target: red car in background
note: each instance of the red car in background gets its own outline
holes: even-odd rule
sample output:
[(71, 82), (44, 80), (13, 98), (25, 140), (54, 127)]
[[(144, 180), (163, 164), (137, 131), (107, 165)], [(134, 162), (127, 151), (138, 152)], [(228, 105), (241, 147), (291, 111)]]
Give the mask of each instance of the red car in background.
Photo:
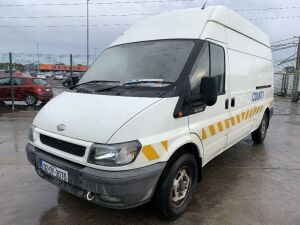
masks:
[[(17, 101), (25, 101), (27, 105), (32, 106), (36, 105), (38, 101), (39, 100), (45, 103), (50, 100), (53, 96), (52, 88), (48, 85), (46, 81), (43, 80), (38, 78), (22, 77), (15, 77), (13, 78), (14, 88), (14, 99)], [(11, 99), (11, 90), (10, 83), (11, 81), (9, 77), (3, 77), (1, 78), (0, 79), (0, 101), (10, 101)]]

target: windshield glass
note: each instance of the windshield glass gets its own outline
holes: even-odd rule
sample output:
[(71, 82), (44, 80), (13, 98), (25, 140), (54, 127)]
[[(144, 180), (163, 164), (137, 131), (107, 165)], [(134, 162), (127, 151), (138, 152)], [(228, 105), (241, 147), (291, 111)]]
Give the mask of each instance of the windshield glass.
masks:
[(125, 84), (133, 83), (137, 85), (157, 86), (157, 82), (161, 81), (165, 86), (177, 80), (194, 46), (194, 40), (159, 40), (157, 41), (150, 41), (125, 44), (106, 49), (100, 57), (93, 64), (82, 78), (78, 84), (98, 80), (120, 81), (120, 85)]
[(47, 82), (42, 79), (33, 79), (33, 82), (38, 85), (47, 85)]

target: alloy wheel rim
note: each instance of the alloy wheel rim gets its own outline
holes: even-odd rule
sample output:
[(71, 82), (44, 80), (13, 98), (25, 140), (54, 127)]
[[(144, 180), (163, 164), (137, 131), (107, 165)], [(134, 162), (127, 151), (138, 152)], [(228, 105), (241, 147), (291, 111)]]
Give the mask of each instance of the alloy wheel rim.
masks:
[(191, 185), (191, 174), (189, 170), (185, 167), (180, 169), (174, 179), (172, 188), (171, 192), (171, 198), (173, 206), (178, 207), (180, 207), (185, 201), (188, 195), (189, 190)]
[(35, 100), (34, 96), (30, 95), (26, 97), (26, 102), (30, 103), (28, 104), (32, 104), (36, 101)]

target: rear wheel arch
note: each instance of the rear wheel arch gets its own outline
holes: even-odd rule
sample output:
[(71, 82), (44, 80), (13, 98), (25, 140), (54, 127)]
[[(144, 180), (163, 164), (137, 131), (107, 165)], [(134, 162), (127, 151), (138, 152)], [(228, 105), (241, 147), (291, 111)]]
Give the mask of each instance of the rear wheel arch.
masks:
[(271, 112), (268, 106), (267, 108), (266, 108), (264, 113), (267, 115), (268, 121), (267, 127), (269, 127), (269, 124), (271, 116)]

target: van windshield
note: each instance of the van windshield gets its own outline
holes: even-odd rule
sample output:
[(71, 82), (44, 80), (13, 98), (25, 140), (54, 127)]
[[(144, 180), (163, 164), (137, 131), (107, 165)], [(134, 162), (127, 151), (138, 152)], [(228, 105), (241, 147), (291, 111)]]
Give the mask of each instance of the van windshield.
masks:
[(119, 85), (128, 85), (128, 84), (144, 86), (166, 86), (176, 81), (182, 71), (195, 44), (193, 40), (158, 40), (156, 41), (146, 41), (120, 45), (106, 49), (97, 59), (92, 65), (82, 78), (79, 83), (83, 83), (100, 80), (103, 81), (108, 80), (106, 81), (118, 82)]

